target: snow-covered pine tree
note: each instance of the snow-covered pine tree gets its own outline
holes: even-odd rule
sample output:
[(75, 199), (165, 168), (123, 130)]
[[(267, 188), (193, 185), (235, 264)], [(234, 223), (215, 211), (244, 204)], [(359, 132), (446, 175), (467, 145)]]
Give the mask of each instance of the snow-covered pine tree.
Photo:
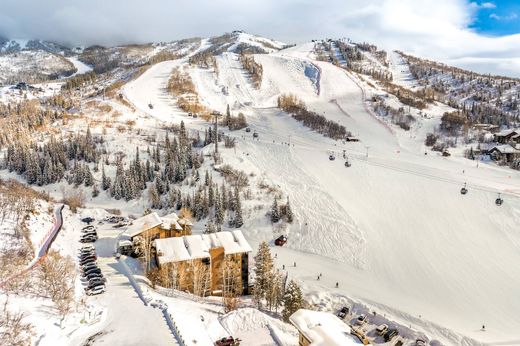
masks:
[(280, 212), (278, 204), (277, 197), (275, 197), (273, 203), (271, 207), (270, 216), (272, 224), (273, 223), (277, 223), (280, 219)]
[(100, 192), (98, 187), (97, 184), (94, 183), (92, 187), (92, 197), (94, 198), (98, 196)]
[(254, 300), (258, 307), (261, 308), (263, 301), (266, 297), (267, 291), (272, 278), (273, 268), (273, 261), (268, 244), (264, 240), (259, 246), (258, 251), (254, 258), (255, 262), (255, 275), (254, 296)]
[(303, 303), (303, 298), (302, 294), (301, 289), (297, 283), (293, 280), (291, 280), (288, 285), (285, 291), (283, 298), (283, 305), (282, 316), (284, 321), (288, 322), (291, 315), (302, 307)]
[(151, 184), (149, 188), (149, 196), (152, 208), (157, 209), (161, 207), (160, 202), (161, 202), (160, 197), (155, 184)]
[(94, 183), (94, 178), (92, 174), (88, 165), (86, 163), (84, 166), (84, 182), (85, 186), (92, 186)]
[(235, 188), (235, 215), (233, 221), (233, 227), (238, 228), (242, 227), (243, 223), (242, 209), (241, 204), (240, 196), (238, 188)]
[(290, 204), (289, 197), (287, 197), (287, 201), (285, 209), (285, 213), (286, 219), (288, 223), (292, 223), (294, 218), (292, 210)]
[(105, 171), (104, 164), (102, 167), (102, 189), (106, 191), (107, 190), (109, 189), (111, 184), (111, 180), (110, 177), (107, 177)]

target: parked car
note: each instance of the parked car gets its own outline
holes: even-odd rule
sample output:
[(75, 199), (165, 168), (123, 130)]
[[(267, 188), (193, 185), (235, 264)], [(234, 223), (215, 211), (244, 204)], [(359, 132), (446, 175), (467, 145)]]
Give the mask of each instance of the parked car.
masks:
[(85, 230), (94, 229), (96, 228), (92, 225), (89, 225), (82, 228), (82, 230)]
[(245, 130), (247, 133), (251, 132), (251, 129), (248, 127), (247, 126)]
[(236, 339), (231, 336), (227, 337), (225, 337), (216, 341), (215, 344), (215, 346), (236, 346), (240, 345), (240, 339)]
[(90, 230), (85, 232), (82, 234), (82, 237), (88, 236), (92, 236), (98, 238), (97, 232), (94, 230)]
[(90, 217), (86, 217), (80, 220), (85, 223), (90, 223), (94, 221), (94, 218)]
[(82, 258), (94, 256), (98, 256), (97, 255), (95, 251), (90, 251), (86, 252), (83, 252), (78, 255), (78, 257), (81, 259)]
[(85, 235), (87, 236), (83, 236), (80, 238), (80, 242), (85, 243), (90, 243), (94, 242), (98, 239), (97, 236), (91, 235)]
[(88, 258), (80, 262), (81, 268), (84, 271), (88, 269), (89, 268), (93, 267), (97, 267), (97, 264), (95, 259), (91, 258)]
[(380, 335), (383, 336), (388, 330), (388, 325), (384, 324), (381, 325), (376, 328), (376, 332)]
[(385, 342), (391, 341), (394, 337), (398, 335), (398, 333), (397, 329), (390, 329), (384, 334), (384, 338)]
[(85, 271), (81, 274), (83, 277), (87, 277), (92, 274), (96, 273), (97, 274), (101, 274), (101, 270), (97, 267), (89, 269), (86, 271)]
[(259, 136), (257, 132), (255, 131), (253, 134), (253, 138), (258, 138)]
[(275, 241), (275, 245), (278, 246), (283, 246), (287, 241), (287, 237), (283, 235), (279, 236)]
[(363, 314), (359, 316), (358, 317), (356, 321), (356, 322), (358, 325), (362, 325), (368, 322), (368, 319), (366, 315)]
[(349, 312), (349, 308), (347, 307), (343, 307), (338, 311), (337, 316), (342, 319), (343, 319), (347, 316)]
[(415, 343), (416, 346), (426, 346), (426, 341), (424, 339), (418, 338)]
[[(83, 272), (84, 273), (88, 272), (93, 269), (99, 269), (97, 265), (95, 263), (94, 266), (86, 267), (88, 268), (83, 268), (81, 269)], [(85, 280), (88, 280), (89, 276), (92, 278), (95, 277), (91, 275), (104, 275), (100, 273), (91, 273), (90, 275), (86, 275), (82, 278)]]
[(87, 289), (88, 288), (92, 288), (96, 286), (104, 285), (106, 281), (100, 278), (94, 278), (88, 281)]
[(87, 281), (89, 281), (93, 279), (102, 280), (100, 281), (106, 282), (106, 278), (101, 274), (92, 274), (86, 277)]
[(105, 287), (104, 285), (100, 285), (86, 290), (86, 294), (89, 295), (95, 295), (100, 294), (105, 292)]
[(84, 251), (92, 249), (93, 250), (95, 250), (95, 246), (93, 245), (83, 245), (80, 249), (80, 251)]

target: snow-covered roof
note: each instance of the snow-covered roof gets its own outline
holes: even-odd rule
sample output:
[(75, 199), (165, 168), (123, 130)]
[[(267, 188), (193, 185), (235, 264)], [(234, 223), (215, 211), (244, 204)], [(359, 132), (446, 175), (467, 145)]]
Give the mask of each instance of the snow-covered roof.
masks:
[(158, 259), (160, 264), (171, 262), (178, 262), (193, 259), (206, 258), (210, 257), (209, 251), (214, 248), (223, 247), (225, 255), (240, 253), (252, 252), (252, 249), (239, 229), (231, 232), (225, 231), (211, 234), (197, 235), (159, 239), (154, 241), (158, 254)]
[(317, 346), (342, 346), (357, 345), (358, 343), (356, 339), (350, 333), (350, 327), (342, 321), (336, 316), (330, 313), (301, 309), (290, 316), (290, 322), (310, 341), (310, 345)]
[(507, 130), (503, 130), (497, 133), (496, 132), (496, 136), (504, 137), (512, 134), (516, 134), (517, 132), (515, 130), (509, 129), (505, 129)]
[(132, 221), (132, 223), (127, 227), (126, 234), (133, 237), (147, 230), (162, 224), (162, 220), (156, 212), (148, 214), (137, 219)]
[(176, 213), (172, 213), (161, 217), (162, 221), (163, 221), (161, 227), (165, 229), (169, 229), (173, 226), (176, 230), (182, 230), (182, 228), (178, 222), (179, 218)]
[(503, 154), (509, 154), (520, 153), (520, 151), (510, 145), (507, 144), (505, 145), (494, 146), (490, 151), (494, 151), (495, 150)]

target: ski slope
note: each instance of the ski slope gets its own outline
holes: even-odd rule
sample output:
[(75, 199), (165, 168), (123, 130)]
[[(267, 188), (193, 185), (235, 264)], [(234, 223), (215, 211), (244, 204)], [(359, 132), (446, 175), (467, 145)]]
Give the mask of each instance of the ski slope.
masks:
[[(359, 300), (447, 344), (466, 345), (485, 343), (520, 344), (520, 222), (520, 172), (484, 164), (477, 168), (474, 162), (456, 157), (445, 158), (432, 154), (424, 156), (421, 139), (408, 141), (403, 145), (398, 136), (367, 111), (362, 90), (353, 76), (330, 64), (309, 60), (311, 45), (307, 44), (268, 55), (254, 56), (263, 65), (264, 77), (260, 90), (253, 89), (232, 53), (218, 57), (220, 73), (218, 79), (207, 71), (190, 70), (203, 102), (223, 111), (228, 103), (234, 111), (244, 111), (252, 128), (259, 133), (259, 142), (240, 132), (230, 133), (238, 139), (237, 151), (224, 151), (224, 160), (237, 168), (263, 175), (289, 195), (295, 215), (295, 222), (287, 231), (289, 241), (285, 248), (276, 248), (278, 266), (285, 265), (291, 277), (300, 279), (307, 291), (339, 292)], [(184, 64), (183, 60), (159, 63), (125, 87), (124, 94), (138, 109), (162, 122), (179, 122), (182, 118), (190, 129), (201, 130), (204, 122), (185, 117), (176, 107), (174, 99), (167, 95), (165, 88), (172, 67)], [(309, 130), (273, 107), (277, 94), (286, 92), (295, 93), (315, 111), (346, 126), (361, 142), (344, 144), (333, 141)], [(263, 214), (247, 221), (243, 230), (250, 241), (273, 240), (273, 231)], [(320, 81), (314, 81), (305, 66), (316, 66), (320, 71)], [(499, 190), (506, 201), (502, 207), (495, 206), (494, 201)], [(344, 149), (352, 162), (352, 167), (345, 168), (341, 155)], [(458, 192), (464, 182), (468, 182), (469, 192), (465, 197)], [(223, 95), (220, 88), (211, 86), (227, 86), (229, 95)], [(328, 161), (330, 152), (336, 152), (336, 161)], [(317, 282), (316, 277), (321, 271), (325, 278)], [(340, 282), (340, 288), (334, 289), (334, 282)], [(317, 94), (316, 83), (320, 85), (321, 92)], [(289, 268), (295, 260), (298, 268)], [(487, 332), (479, 331), (484, 323)], [(148, 108), (149, 101), (155, 105), (153, 109)]]

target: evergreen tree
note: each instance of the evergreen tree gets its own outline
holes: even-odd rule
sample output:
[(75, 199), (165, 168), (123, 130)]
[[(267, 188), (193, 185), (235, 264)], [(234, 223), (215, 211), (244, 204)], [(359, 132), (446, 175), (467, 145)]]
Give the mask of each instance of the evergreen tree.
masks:
[(151, 208), (158, 209), (161, 207), (160, 202), (160, 197), (155, 184), (151, 184), (149, 188), (149, 196), (151, 204)]
[(241, 206), (240, 195), (237, 187), (235, 190), (235, 215), (233, 221), (233, 226), (236, 228), (240, 228), (243, 224), (242, 210)]
[(271, 222), (273, 223), (277, 223), (280, 219), (280, 212), (278, 204), (277, 197), (275, 197), (272, 205), (270, 214)]
[(98, 196), (100, 192), (98, 187), (97, 184), (94, 184), (92, 188), (92, 197), (94, 198)]
[(301, 289), (297, 283), (293, 280), (291, 280), (288, 285), (285, 291), (283, 298), (283, 304), (284, 306), (282, 311), (283, 321), (288, 322), (291, 315), (298, 310), (302, 308), (303, 302), (303, 298), (302, 294)]
[(264, 300), (269, 289), (270, 284), (273, 272), (273, 261), (268, 244), (264, 240), (259, 246), (258, 251), (254, 258), (255, 262), (255, 277), (254, 296), (254, 300), (258, 307), (261, 308), (263, 300)]
[(285, 214), (287, 222), (292, 223), (294, 218), (292, 210), (290, 206), (289, 197), (287, 197), (287, 201), (285, 209)]

